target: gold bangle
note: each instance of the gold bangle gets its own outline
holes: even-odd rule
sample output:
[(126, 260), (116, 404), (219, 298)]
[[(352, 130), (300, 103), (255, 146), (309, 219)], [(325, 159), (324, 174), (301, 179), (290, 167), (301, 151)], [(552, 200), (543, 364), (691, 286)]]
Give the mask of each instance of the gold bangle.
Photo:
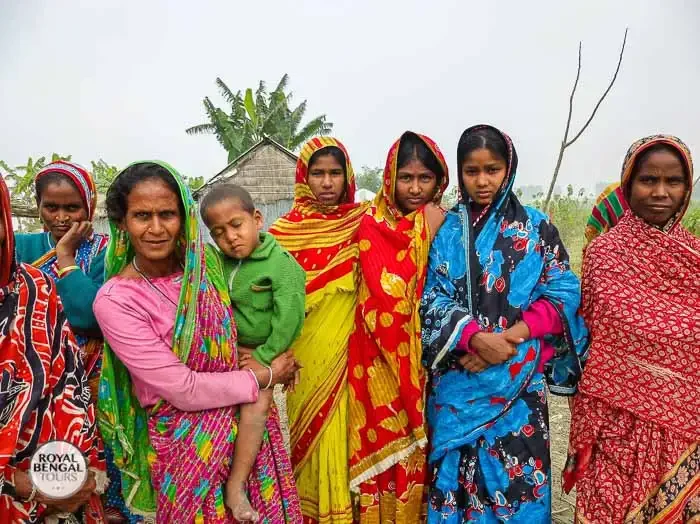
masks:
[(79, 266), (75, 265), (71, 265), (60, 269), (58, 269), (57, 273), (59, 278), (62, 278), (69, 273), (75, 270), (80, 270)]

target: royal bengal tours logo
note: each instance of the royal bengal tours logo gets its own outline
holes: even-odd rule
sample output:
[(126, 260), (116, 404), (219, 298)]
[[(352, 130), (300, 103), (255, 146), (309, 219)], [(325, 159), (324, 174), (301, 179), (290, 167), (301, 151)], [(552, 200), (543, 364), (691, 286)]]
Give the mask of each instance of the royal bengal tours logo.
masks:
[(55, 499), (64, 499), (73, 496), (83, 487), (88, 478), (88, 466), (86, 458), (78, 448), (69, 442), (57, 440), (53, 440), (45, 443), (38, 447), (31, 459), (29, 472), (32, 481), (38, 492), (47, 497)]

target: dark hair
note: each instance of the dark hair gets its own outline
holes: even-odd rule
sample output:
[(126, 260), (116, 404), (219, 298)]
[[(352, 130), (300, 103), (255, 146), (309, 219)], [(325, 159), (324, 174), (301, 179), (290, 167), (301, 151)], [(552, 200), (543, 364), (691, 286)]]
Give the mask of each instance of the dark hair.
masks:
[[(69, 177), (59, 172), (49, 172), (39, 177), (35, 182), (35, 194), (37, 205), (39, 205), (41, 201), (41, 196), (48, 186), (54, 184), (68, 183), (70, 185), (80, 193), (80, 190), (73, 180)], [(85, 203), (82, 204), (85, 208)]]
[(256, 209), (253, 199), (249, 192), (240, 185), (223, 183), (214, 185), (212, 189), (202, 198), (200, 205), (200, 214), (203, 221), (207, 224), (207, 211), (210, 207), (228, 199), (236, 200), (244, 211), (253, 215)]
[[(652, 154), (664, 151), (671, 153), (676, 157), (682, 166), (687, 185), (689, 182), (689, 173), (687, 164), (685, 158), (678, 149), (667, 143), (658, 143), (647, 148), (635, 159), (633, 168), (628, 185), (630, 186), (636, 177), (641, 167)], [(624, 188), (625, 193), (629, 188)]]
[(463, 165), (468, 155), (474, 151), (480, 149), (487, 149), (494, 155), (506, 162), (508, 168), (509, 158), (508, 145), (502, 135), (496, 129), (489, 127), (483, 127), (472, 131), (467, 130), (461, 137), (459, 141), (457, 150), (458, 164), (458, 173), (461, 173)]
[(445, 176), (444, 170), (442, 166), (435, 155), (417, 134), (410, 132), (406, 132), (401, 138), (397, 158), (397, 169), (402, 168), (415, 159), (419, 161), (428, 169), (436, 175), (438, 188)]
[(130, 166), (124, 170), (117, 176), (108, 189), (105, 202), (108, 218), (113, 221), (118, 222), (122, 221), (126, 216), (128, 208), (127, 202), (128, 196), (135, 186), (142, 182), (152, 179), (158, 179), (164, 182), (173, 192), (177, 196), (180, 215), (184, 220), (185, 214), (184, 206), (180, 193), (180, 188), (177, 182), (170, 172), (165, 168), (157, 164), (150, 162), (142, 162)]
[(328, 146), (314, 152), (310, 158), (308, 162), (308, 170), (310, 170), (312, 166), (320, 157), (325, 156), (332, 156), (342, 167), (344, 175), (347, 176), (346, 164), (347, 160), (345, 155), (341, 149), (335, 146)]

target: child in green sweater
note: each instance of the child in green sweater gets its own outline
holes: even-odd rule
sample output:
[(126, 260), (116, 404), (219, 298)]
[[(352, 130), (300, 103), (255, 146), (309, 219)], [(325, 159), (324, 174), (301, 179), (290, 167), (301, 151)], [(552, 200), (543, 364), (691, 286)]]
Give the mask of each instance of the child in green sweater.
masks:
[[(239, 353), (249, 354), (262, 365), (269, 367), (272, 360), (287, 350), (301, 332), (305, 314), (305, 272), (289, 253), (281, 247), (272, 235), (262, 232), (263, 218), (248, 192), (240, 186), (223, 184), (215, 187), (202, 199), (200, 213), (221, 253), (220, 258), (232, 303), (238, 335)], [(257, 403), (241, 405), (239, 428), (233, 460), (233, 467), (226, 485), (226, 505), (230, 507), (236, 521), (257, 521), (258, 517), (246, 497), (246, 484), (262, 442), (268, 411), (273, 400), (270, 384), (261, 384)]]

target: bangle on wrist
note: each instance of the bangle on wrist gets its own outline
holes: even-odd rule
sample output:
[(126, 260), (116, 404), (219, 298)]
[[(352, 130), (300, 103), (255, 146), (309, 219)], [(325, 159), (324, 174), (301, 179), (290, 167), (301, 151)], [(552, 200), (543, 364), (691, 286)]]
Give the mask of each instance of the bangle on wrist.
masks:
[(29, 496), (24, 500), (27, 502), (31, 502), (35, 499), (37, 492), (37, 486), (32, 483), (31, 482), (32, 488), (32, 490)]
[(269, 381), (266, 387), (262, 389), (267, 390), (271, 387), (273, 380), (273, 374), (271, 366), (266, 366), (266, 367), (269, 372)]
[(81, 269), (76, 265), (71, 265), (60, 269), (58, 269), (57, 273), (59, 278), (62, 278), (73, 271)]
[(260, 385), (257, 377), (252, 369), (248, 369), (248, 370), (252, 376), (256, 384), (258, 390), (260, 390)]

